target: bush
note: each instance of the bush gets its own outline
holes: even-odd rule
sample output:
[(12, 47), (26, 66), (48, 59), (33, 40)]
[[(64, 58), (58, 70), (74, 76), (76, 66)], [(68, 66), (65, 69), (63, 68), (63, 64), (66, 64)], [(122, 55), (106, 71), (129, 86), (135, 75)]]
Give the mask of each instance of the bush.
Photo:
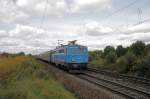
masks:
[(137, 74), (138, 76), (150, 78), (150, 60), (146, 59), (147, 60), (143, 60), (140, 64), (137, 65)]
[(104, 50), (104, 56), (107, 56), (109, 53), (114, 52), (115, 52), (115, 48), (112, 46), (106, 46)]
[(150, 52), (146, 54), (148, 55), (145, 56), (145, 60), (146, 59), (150, 60)]
[(150, 68), (149, 64), (150, 58), (150, 44), (146, 44), (142, 41), (136, 41), (136, 42), (127, 47), (123, 47), (122, 45), (118, 45), (116, 49), (112, 46), (106, 46), (103, 51), (92, 51), (92, 53), (90, 53), (90, 57), (92, 60), (90, 62), (90, 63), (95, 65), (92, 65), (98, 68), (108, 69), (110, 70), (117, 71), (123, 73), (137, 74), (141, 76), (150, 77), (149, 68)]
[(106, 55), (105, 59), (106, 59), (105, 63), (107, 64), (111, 64), (116, 62), (117, 57), (115, 53), (116, 52), (110, 52)]
[(119, 69), (118, 68), (119, 72), (121, 72), (126, 73), (134, 70), (134, 66), (136, 65), (136, 59), (135, 55), (131, 52), (128, 52), (126, 55), (121, 57), (117, 59), (117, 65)]
[(146, 46), (144, 50), (144, 55), (150, 54), (150, 44), (146, 45)]
[(89, 53), (89, 57), (90, 61), (95, 60), (97, 60), (101, 58), (102, 56), (103, 58), (103, 52), (100, 50), (96, 50), (94, 51), (90, 51)]
[(145, 44), (145, 43), (141, 41), (136, 41), (138, 42), (133, 43), (130, 48), (131, 51), (137, 56), (143, 55), (144, 54)]
[(117, 46), (116, 51), (117, 56), (119, 57), (125, 55), (126, 51), (125, 47), (124, 49), (122, 45), (118, 45), (120, 46)]
[(120, 72), (125, 72), (126, 68), (126, 64), (125, 66), (126, 63), (125, 58), (123, 55), (122, 57), (118, 58), (116, 62), (117, 66), (117, 71)]
[(134, 66), (136, 65), (136, 57), (132, 52), (128, 52), (125, 56), (125, 67), (126, 65), (125, 72), (127, 72), (132, 71)]
[(100, 58), (101, 59), (91, 61), (89, 65), (89, 67), (96, 68), (103, 68), (104, 66), (104, 59)]

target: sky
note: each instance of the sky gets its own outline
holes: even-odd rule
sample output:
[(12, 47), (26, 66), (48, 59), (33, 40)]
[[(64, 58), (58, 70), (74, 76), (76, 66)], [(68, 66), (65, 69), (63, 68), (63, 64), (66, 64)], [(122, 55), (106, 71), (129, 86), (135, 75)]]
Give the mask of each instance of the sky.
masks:
[(150, 43), (150, 0), (0, 0), (0, 8), (1, 6), (0, 13), (0, 52), (7, 52), (16, 53), (22, 51), (28, 54), (29, 53), (36, 54), (53, 49), (57, 46), (58, 40), (64, 40), (60, 43), (66, 44), (69, 40), (78, 40), (77, 43), (87, 46), (89, 50), (93, 50), (102, 49), (109, 45), (116, 47), (118, 45), (128, 46), (134, 42), (140, 40), (146, 43)]

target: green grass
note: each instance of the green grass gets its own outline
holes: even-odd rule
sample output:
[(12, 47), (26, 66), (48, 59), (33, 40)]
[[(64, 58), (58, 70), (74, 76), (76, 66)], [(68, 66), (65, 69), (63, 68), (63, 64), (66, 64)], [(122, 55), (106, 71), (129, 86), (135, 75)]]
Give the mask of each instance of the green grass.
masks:
[[(46, 69), (35, 60), (30, 57), (17, 57), (17, 59), (16, 61), (16, 56), (15, 58), (7, 59), (3, 59), (6, 61), (0, 61), (2, 62), (6, 62), (5, 64), (1, 65), (0, 64), (0, 68), (4, 68), (2, 69), (6, 71), (4, 72), (3, 70), (2, 72), (0, 71), (1, 76), (0, 83), (0, 99), (75, 99), (74, 95), (64, 88), (64, 86), (53, 78), (51, 75), (49, 75), (48, 71), (44, 70)], [(13, 64), (9, 64), (11, 65), (11, 68), (8, 67), (9, 63), (12, 63), (13, 60)], [(7, 62), (7, 66), (5, 68), (5, 65)]]

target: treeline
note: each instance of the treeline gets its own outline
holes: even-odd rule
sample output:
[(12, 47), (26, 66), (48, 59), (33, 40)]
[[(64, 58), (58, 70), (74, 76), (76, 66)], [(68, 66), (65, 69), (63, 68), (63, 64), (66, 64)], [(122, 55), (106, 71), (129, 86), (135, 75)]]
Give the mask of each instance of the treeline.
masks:
[(23, 52), (14, 53), (2, 52), (4, 53), (0, 53), (0, 57), (10, 57), (23, 56), (33, 56), (31, 54), (27, 54), (27, 55)]
[(91, 51), (89, 52), (90, 60), (90, 64), (91, 66), (95, 66), (97, 68), (111, 70), (122, 73), (128, 73), (139, 76), (150, 78), (150, 44), (145, 44), (145, 43), (141, 41), (137, 41), (131, 45), (127, 47), (122, 47), (124, 46), (120, 45), (115, 48), (112, 46), (107, 46), (102, 50)]

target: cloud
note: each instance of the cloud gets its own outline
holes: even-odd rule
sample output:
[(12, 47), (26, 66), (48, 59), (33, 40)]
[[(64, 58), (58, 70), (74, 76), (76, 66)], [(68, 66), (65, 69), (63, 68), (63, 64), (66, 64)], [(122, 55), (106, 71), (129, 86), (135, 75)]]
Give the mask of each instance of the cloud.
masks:
[[(38, 29), (38, 28), (27, 25), (25, 25), (17, 24), (13, 29), (7, 32), (5, 31), (0, 31), (0, 39), (1, 37), (0, 41), (1, 51), (15, 52), (26, 51), (24, 52), (29, 52), (36, 49), (47, 49), (51, 47), (51, 42), (50, 44), (48, 39), (47, 41), (49, 35), (44, 34), (45, 32), (48, 33), (42, 29)], [(29, 50), (29, 51), (27, 50), (28, 48)], [(47, 38), (46, 40), (44, 39)]]
[(26, 22), (22, 20), (25, 20), (30, 19), (35, 17), (39, 17), (48, 16), (46, 17), (52, 16), (57, 17), (64, 16), (68, 14), (74, 14), (83, 13), (83, 14), (87, 13), (96, 12), (94, 11), (98, 12), (102, 9), (106, 8), (111, 5), (110, 0), (0, 0), (0, 7), (1, 5), (0, 14), (0, 21), (3, 22), (7, 23), (14, 22)]
[(150, 43), (150, 26), (149, 22), (144, 23), (134, 26), (130, 25), (132, 26), (124, 27), (126, 26), (119, 27), (119, 29), (118, 31), (118, 27), (114, 28), (112, 28), (109, 26), (103, 26), (99, 23), (94, 21), (88, 21), (82, 28), (82, 29), (85, 34), (88, 34), (84, 37), (86, 38), (87, 46), (92, 50), (97, 49), (101, 49), (108, 45), (111, 45), (116, 47), (118, 45), (122, 45), (127, 46), (136, 41), (139, 40), (143, 41), (147, 43)]
[(9, 36), (9, 33), (4, 30), (0, 30), (0, 37), (1, 39), (6, 37)]
[(122, 29), (122, 33), (121, 31), (122, 35), (117, 39), (122, 40), (128, 40), (132, 42), (134, 42), (138, 40), (139, 40), (143, 41), (147, 43), (150, 42), (150, 38), (149, 40), (150, 36), (150, 22), (146, 22), (141, 24), (131, 26), (123, 28)]
[(30, 15), (31, 16), (41, 16), (45, 13), (47, 13), (45, 14), (49, 16), (56, 15), (54, 16), (59, 16), (65, 13), (67, 9), (67, 6), (64, 0), (16, 0), (16, 5), (24, 12)]
[(90, 36), (102, 36), (107, 35), (111, 33), (112, 33), (113, 29), (109, 27), (105, 26), (102, 26), (100, 23), (96, 22), (92, 21), (94, 22), (89, 22), (85, 24), (82, 28), (83, 28), (83, 32), (86, 32), (84, 33)]
[(0, 46), (2, 47), (6, 46), (4, 47), (8, 46), (11, 47), (18, 46), (18, 43), (10, 40), (4, 41), (4, 40), (0, 42)]
[(146, 42), (146, 43), (150, 42), (150, 32), (148, 33), (136, 33), (128, 35), (123, 35), (118, 39), (121, 40), (130, 40), (128, 41), (134, 42), (138, 40), (140, 40)]
[[(133, 25), (126, 27), (122, 28), (122, 31), (123, 33), (128, 35), (136, 33), (149, 33), (150, 31), (150, 22), (145, 22), (137, 25)], [(120, 28), (120, 30), (121, 30), (121, 29)]]
[(38, 29), (38, 28), (26, 25), (23, 25), (17, 24), (14, 29), (13, 28), (10, 32), (10, 35), (11, 37), (16, 38), (27, 39), (25, 40), (30, 39), (40, 38), (44, 37), (43, 33), (46, 32), (42, 29)]
[[(57, 40), (64, 40), (64, 42), (77, 39), (79, 44), (87, 45), (90, 50), (101, 49), (108, 45), (116, 46), (122, 44), (126, 46), (137, 40), (141, 40), (145, 42), (150, 42), (150, 22), (145, 22), (141, 24), (135, 25), (131, 25), (127, 26), (123, 25), (126, 19), (126, 16), (120, 19), (117, 18), (126, 14), (129, 16), (126, 23), (128, 24), (132, 24), (132, 22), (136, 21), (137, 15), (132, 12), (138, 9), (136, 5), (132, 8), (128, 10), (122, 12), (114, 15), (115, 16), (110, 18), (105, 24), (110, 21), (108, 25), (104, 25), (103, 17), (111, 14), (115, 9), (119, 9), (119, 7), (124, 5), (123, 3), (128, 3), (124, 1), (119, 1), (120, 3), (117, 1), (109, 0), (0, 0), (0, 7), (1, 5), (0, 14), (0, 24), (1, 28), (0, 33), (0, 43), (1, 49), (6, 51), (13, 52), (25, 51), (27, 53), (31, 52), (32, 53), (37, 53), (48, 50), (53, 49), (57, 44)], [(142, 15), (144, 20), (146, 18), (145, 13), (148, 13), (149, 9), (145, 11), (143, 7), (143, 11)], [(132, 19), (131, 23), (128, 21)], [(121, 6), (115, 6), (119, 4)]]
[(84, 25), (82, 28), (82, 32), (83, 32), (88, 35), (91, 36), (95, 36), (95, 37), (99, 36), (98, 37), (102, 36), (106, 36), (106, 38), (108, 34), (108, 36), (113, 35), (119, 35), (117, 34), (129, 35), (133, 34), (142, 33), (143, 36), (145, 32), (146, 35), (146, 33), (150, 33), (150, 22), (146, 22), (141, 24), (135, 25), (126, 26), (118, 27), (113, 28), (109, 26), (104, 26), (99, 23), (99, 22), (94, 21), (90, 21), (85, 24)]
[(129, 32), (136, 33), (142, 33), (140, 32), (144, 33), (143, 32), (145, 33), (150, 32), (150, 23), (143, 23), (129, 28), (128, 27)]
[[(11, 50), (12, 52), (16, 52), (17, 49), (18, 52), (20, 51), (28, 49), (33, 50), (49, 50), (53, 48), (57, 45), (57, 40), (60, 39), (66, 40), (67, 39), (73, 39), (78, 36), (74, 29), (74, 31), (73, 32), (71, 28), (73, 28), (74, 27), (70, 26), (70, 30), (66, 30), (67, 28), (67, 26), (63, 26), (64, 31), (61, 32), (55, 31), (46, 30), (35, 27), (28, 25), (16, 24), (16, 26), (9, 31), (8, 32), (4, 31), (0, 31), (0, 36), (2, 39), (0, 41), (0, 46), (4, 46), (3, 47), (1, 50), (5, 49), (9, 50), (12, 49), (16, 49), (16, 50)], [(11, 45), (11, 48), (10, 47)]]
[(38, 15), (39, 16), (43, 15), (43, 11), (44, 13), (45, 11), (46, 15), (51, 16), (62, 16), (68, 13), (70, 14), (75, 13), (81, 13), (94, 11), (94, 12), (98, 10), (98, 11), (102, 9), (110, 7), (110, 1), (112, 0), (16, 0), (16, 4), (23, 12), (32, 16)]
[(71, 12), (76, 13), (83, 13), (92, 12), (90, 11), (95, 12), (96, 12), (105, 8), (109, 8), (111, 3), (111, 0), (73, 0), (74, 2), (73, 1), (71, 5), (70, 3)]
[(21, 11), (16, 7), (12, 1), (13, 0), (0, 0), (0, 8), (1, 6), (0, 13), (0, 21), (2, 22), (9, 23), (17, 19), (27, 17), (27, 15)]
[[(58, 25), (58, 28), (61, 28), (61, 31), (56, 31), (46, 30), (35, 27), (28, 25), (24, 25), (18, 24), (11, 30), (7, 32), (5, 31), (0, 31), (0, 34), (3, 39), (1, 39), (1, 41), (0, 46), (4, 46), (3, 47), (1, 50), (13, 51), (12, 52), (26, 51), (26, 53), (32, 52), (33, 53), (38, 53), (47, 50), (54, 49), (57, 44), (57, 40), (60, 39), (67, 41), (77, 39), (79, 44), (87, 45), (88, 46), (90, 50), (101, 49), (108, 45), (116, 46), (122, 44), (125, 46), (129, 45), (137, 40), (141, 40), (146, 42), (150, 42), (149, 37), (150, 39), (150, 33), (138, 32), (136, 33), (121, 33), (115, 34), (116, 31), (108, 26), (101, 26), (100, 23), (91, 21), (93, 22), (86, 23), (84, 26), (80, 25), (76, 27), (73, 26), (75, 25), (62, 25), (64, 26)], [(80, 31), (80, 29), (83, 30), (85, 31)], [(69, 29), (66, 28), (69, 27)]]

